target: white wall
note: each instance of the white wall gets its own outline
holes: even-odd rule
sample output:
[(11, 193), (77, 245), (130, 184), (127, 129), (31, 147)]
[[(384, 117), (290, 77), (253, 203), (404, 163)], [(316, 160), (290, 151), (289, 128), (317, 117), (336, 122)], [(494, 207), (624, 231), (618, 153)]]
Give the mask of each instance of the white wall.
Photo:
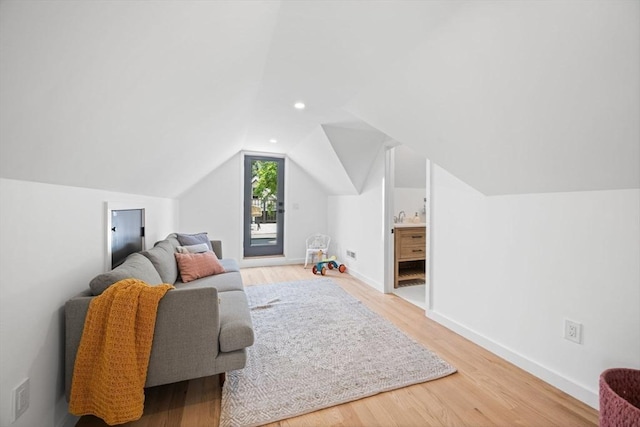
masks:
[(404, 222), (408, 222), (413, 219), (416, 213), (420, 219), (420, 222), (424, 223), (426, 218), (426, 212), (424, 211), (426, 192), (426, 188), (400, 188), (396, 187), (394, 190), (394, 204), (393, 215), (397, 217), (400, 211), (404, 211), (406, 216)]
[(328, 194), (316, 180), (310, 176), (295, 161), (288, 161), (287, 166), (286, 197), (285, 252), (288, 259), (303, 262), (306, 252), (306, 239), (311, 233), (328, 233), (327, 205), (328, 201)]
[(413, 188), (424, 189), (426, 181), (426, 157), (422, 154), (417, 152), (407, 145), (400, 145), (394, 148), (394, 160), (395, 164), (394, 173), (394, 186), (401, 188)]
[[(640, 368), (640, 190), (621, 190), (536, 194), (486, 197), (439, 167), (434, 167), (432, 202), (432, 280), (430, 316), (592, 406), (597, 407), (598, 376), (606, 368), (623, 366)], [(563, 339), (563, 326), (565, 317), (583, 324), (583, 345)]]
[(212, 238), (221, 239), (223, 243), (223, 256), (237, 259), (242, 267), (265, 265), (300, 263), (304, 261), (306, 237), (316, 232), (327, 233), (327, 194), (320, 184), (293, 161), (287, 160), (285, 164), (285, 203), (284, 258), (243, 259), (243, 220), (242, 201), (243, 197), (242, 178), (242, 153), (238, 153), (190, 189), (180, 196), (180, 232), (192, 232), (207, 231)]
[(393, 215), (397, 217), (400, 211), (404, 211), (406, 216), (405, 222), (412, 219), (417, 212), (421, 222), (425, 222), (426, 218), (425, 204), (426, 190), (426, 158), (409, 147), (404, 144), (394, 148), (394, 160), (395, 164), (394, 171), (394, 198)]
[[(349, 272), (381, 292), (384, 292), (384, 210), (385, 148), (381, 147), (370, 171), (360, 195), (329, 196), (328, 211), (328, 226), (332, 241), (330, 252), (338, 257), (339, 261), (347, 265)], [(356, 251), (356, 259), (346, 258), (346, 250)]]
[(103, 271), (106, 248), (106, 225), (105, 202), (131, 202), (146, 208), (147, 245), (151, 245), (175, 229), (177, 208), (174, 200), (5, 179), (0, 179), (0, 317), (0, 374), (0, 425), (7, 426), (11, 423), (11, 392), (26, 377), (30, 377), (30, 404), (28, 410), (12, 426), (60, 426), (71, 421), (64, 396), (64, 359), (63, 308), (66, 300), (86, 288), (93, 277)]
[(178, 197), (180, 216), (178, 231), (186, 233), (207, 232), (211, 239), (220, 239), (223, 243), (223, 256), (240, 260), (242, 256), (242, 215), (241, 206), (242, 200), (241, 177), (241, 164), (240, 155), (236, 154), (210, 173), (201, 181)]

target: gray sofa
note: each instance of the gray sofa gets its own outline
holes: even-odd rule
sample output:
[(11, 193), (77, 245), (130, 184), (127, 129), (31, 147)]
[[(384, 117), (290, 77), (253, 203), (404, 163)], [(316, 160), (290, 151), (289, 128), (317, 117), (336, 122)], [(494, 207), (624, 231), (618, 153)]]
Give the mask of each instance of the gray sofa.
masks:
[(145, 387), (149, 387), (222, 373), (222, 380), (225, 372), (243, 368), (246, 363), (246, 347), (253, 345), (254, 335), (249, 308), (237, 262), (232, 259), (223, 259), (221, 241), (211, 241), (214, 250), (226, 272), (185, 283), (181, 281), (174, 253), (180, 244), (175, 234), (171, 234), (148, 251), (132, 254), (118, 267), (93, 279), (88, 289), (68, 300), (65, 305), (65, 386), (67, 401), (69, 397), (74, 364), (90, 301), (110, 285), (122, 279), (131, 277), (143, 280), (152, 285), (163, 283), (174, 284), (175, 288), (167, 292), (159, 303), (153, 341)]

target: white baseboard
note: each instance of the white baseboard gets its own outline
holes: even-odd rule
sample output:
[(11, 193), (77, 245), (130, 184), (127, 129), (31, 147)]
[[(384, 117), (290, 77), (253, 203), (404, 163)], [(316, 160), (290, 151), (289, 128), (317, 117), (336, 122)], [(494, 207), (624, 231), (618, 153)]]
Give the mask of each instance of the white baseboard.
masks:
[[(304, 258), (287, 258), (283, 256), (275, 256), (273, 257), (267, 257), (245, 258), (239, 260), (239, 267), (242, 268), (265, 267), (271, 266), (294, 265), (304, 265)], [(347, 271), (350, 275), (355, 277), (375, 289), (381, 292), (384, 292), (384, 285), (358, 272), (347, 265)], [(313, 264), (313, 263), (310, 262), (307, 267), (310, 272)]]
[(447, 317), (431, 310), (427, 310), (426, 316), (469, 340), (515, 365), (590, 406), (596, 409), (599, 409), (599, 399), (598, 392), (591, 390), (585, 386), (577, 383), (550, 369), (470, 329)]
[(347, 273), (356, 278), (375, 289), (381, 292), (384, 292), (384, 285), (362, 274), (348, 266), (347, 267)]
[(304, 259), (300, 258), (294, 259), (287, 258), (283, 256), (276, 256), (272, 257), (264, 257), (246, 258), (240, 259), (238, 263), (240, 268), (264, 267), (271, 266), (280, 266), (285, 265), (304, 264)]

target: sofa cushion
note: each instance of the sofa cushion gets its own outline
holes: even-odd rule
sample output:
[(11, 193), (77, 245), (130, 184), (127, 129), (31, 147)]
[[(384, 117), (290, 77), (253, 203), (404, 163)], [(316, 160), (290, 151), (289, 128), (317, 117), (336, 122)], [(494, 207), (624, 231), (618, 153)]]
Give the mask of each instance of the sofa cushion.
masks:
[(220, 262), (224, 268), (226, 272), (239, 272), (239, 266), (236, 260), (231, 258), (227, 258), (225, 259), (219, 259)]
[(207, 234), (206, 232), (201, 232), (203, 233), (191, 234), (176, 233), (176, 237), (182, 246), (193, 245), (201, 243), (205, 243), (209, 248), (209, 250), (213, 250)]
[(225, 271), (213, 251), (208, 251), (203, 253), (190, 253), (186, 254), (180, 253), (175, 253), (174, 255), (178, 265), (182, 282), (186, 283), (199, 278), (210, 276), (216, 274), (224, 273)]
[[(186, 283), (179, 279), (175, 284), (175, 288), (179, 289), (183, 287), (195, 288), (206, 287), (213, 287), (217, 289), (219, 294), (220, 293), (231, 291), (244, 291), (241, 275), (238, 271), (228, 271), (224, 273), (201, 278)], [(225, 260), (219, 260), (222, 262)]]
[(178, 269), (174, 255), (175, 250), (172, 244), (166, 240), (164, 240), (156, 243), (154, 247), (147, 251), (142, 252), (142, 254), (149, 259), (157, 271), (164, 283), (172, 284), (176, 281), (178, 274)]
[(96, 276), (89, 284), (93, 295), (99, 295), (112, 284), (124, 279), (131, 278), (142, 280), (150, 285), (155, 285), (163, 283), (163, 281), (151, 262), (148, 258), (138, 253), (134, 253), (127, 257), (123, 264), (108, 272)]
[(247, 299), (244, 291), (230, 291), (217, 294), (220, 300), (220, 333), (219, 337), (220, 351), (227, 352), (238, 350), (252, 345), (254, 341), (254, 335), (251, 317)]

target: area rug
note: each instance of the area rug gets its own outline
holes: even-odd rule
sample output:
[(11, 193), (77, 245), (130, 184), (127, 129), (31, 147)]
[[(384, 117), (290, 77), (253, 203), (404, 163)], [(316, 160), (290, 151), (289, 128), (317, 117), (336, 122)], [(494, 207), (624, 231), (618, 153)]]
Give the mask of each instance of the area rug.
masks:
[(395, 389), (440, 378), (455, 372), (454, 368), (425, 347), (411, 339), (385, 319), (370, 310), (328, 278), (314, 280), (251, 286), (246, 287), (254, 325), (256, 341), (248, 350), (247, 366), (241, 370), (229, 372), (222, 391), (221, 416), (220, 423), (222, 427), (259, 425), (292, 417)]

